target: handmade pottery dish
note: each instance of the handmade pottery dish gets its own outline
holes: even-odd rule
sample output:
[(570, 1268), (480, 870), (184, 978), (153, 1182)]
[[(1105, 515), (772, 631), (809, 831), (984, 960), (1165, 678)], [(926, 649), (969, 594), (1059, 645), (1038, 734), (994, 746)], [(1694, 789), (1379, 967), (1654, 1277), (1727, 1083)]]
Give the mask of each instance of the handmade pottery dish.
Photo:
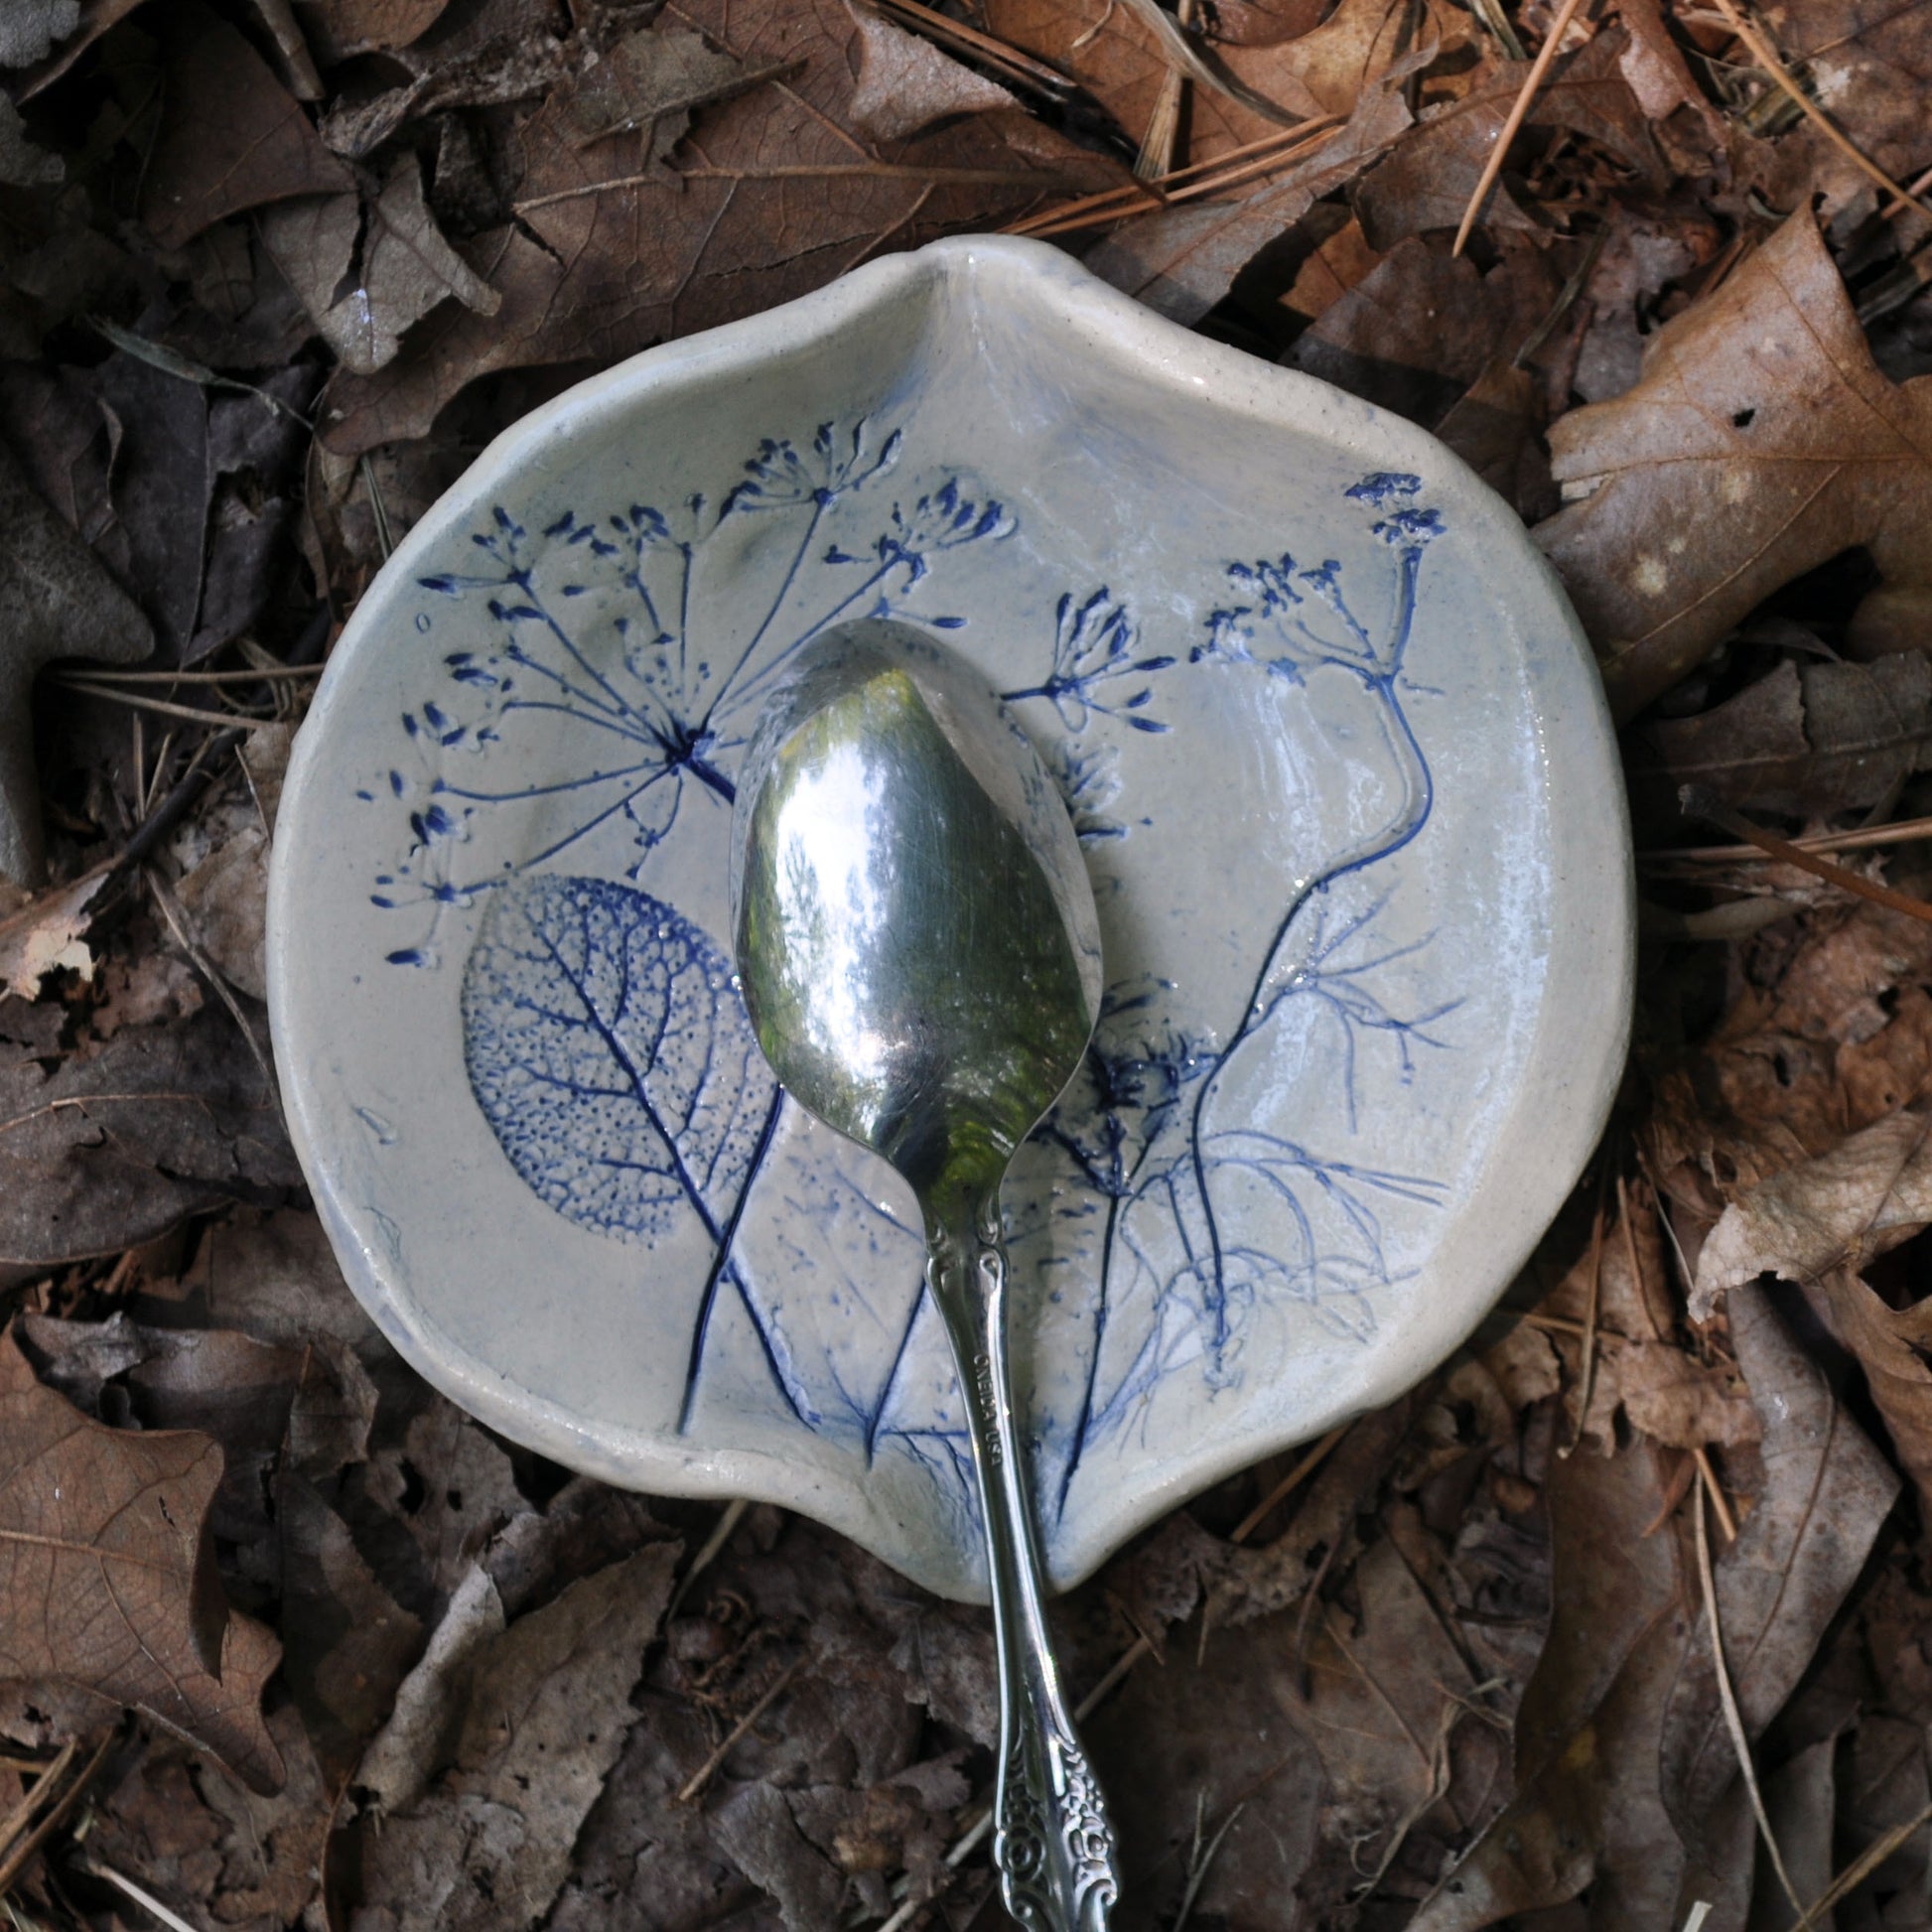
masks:
[(769, 1498), (827, 1521), (937, 1591), (984, 1596), (982, 1543), (960, 1408), (905, 1184), (786, 1100), (758, 1051), (731, 976), (727, 876), (735, 773), (762, 696), (791, 651), (849, 617), (887, 616), (942, 636), (981, 668), (1033, 739), (1070, 803), (1097, 897), (1108, 989), (1095, 1043), (1072, 1087), (1016, 1160), (1004, 1191), (1015, 1278), (1013, 1349), (1050, 1577), (1073, 1584), (1137, 1528), (1218, 1476), (1396, 1395), (1456, 1345), (1495, 1301), (1575, 1179), (1602, 1124), (1627, 1043), (1633, 925), (1628, 834), (1612, 739), (1589, 653), (1552, 575), (1510, 512), (1446, 450), (1406, 422), (1160, 321), (1042, 244), (974, 236), (877, 262), (786, 308), (649, 352), (574, 389), (503, 435), (405, 539), (341, 638), (295, 752), (275, 838), (269, 948), (275, 1047), (296, 1143), (348, 1281), (404, 1355), (484, 1422), (570, 1465), (645, 1491)]

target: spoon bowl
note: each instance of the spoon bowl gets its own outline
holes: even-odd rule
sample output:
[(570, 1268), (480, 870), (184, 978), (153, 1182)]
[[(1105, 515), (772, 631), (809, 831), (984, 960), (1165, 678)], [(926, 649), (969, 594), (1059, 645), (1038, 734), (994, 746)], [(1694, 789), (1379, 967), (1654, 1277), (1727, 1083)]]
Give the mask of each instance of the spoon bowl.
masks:
[(1068, 1716), (1051, 1652), (1024, 1447), (1014, 1414), (1007, 1342), (1007, 1268), (998, 1192), (1014, 1151), (1075, 1073), (1099, 1011), (1102, 963), (1093, 897), (1068, 813), (1027, 739), (968, 665), (910, 625), (875, 619), (840, 627), (798, 653), (766, 700), (736, 791), (731, 922), (743, 995), (758, 1041), (791, 1097), (826, 1124), (885, 1158), (914, 1189), (925, 1225), (928, 1284), (952, 1345), (985, 1521), (1000, 1665), (1002, 1727), (995, 1852), (1010, 1913), (1039, 1932), (1103, 1927), (1118, 1891), (1112, 1838), (1100, 1794)]

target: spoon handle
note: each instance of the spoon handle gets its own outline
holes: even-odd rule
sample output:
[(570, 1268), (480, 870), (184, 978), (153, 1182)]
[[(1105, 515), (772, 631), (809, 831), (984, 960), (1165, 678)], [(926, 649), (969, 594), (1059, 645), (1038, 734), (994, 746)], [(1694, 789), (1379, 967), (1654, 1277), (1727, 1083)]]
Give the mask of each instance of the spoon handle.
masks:
[(1044, 1614), (1041, 1568), (1009, 1373), (1006, 1313), (1007, 1259), (995, 1203), (963, 1230), (929, 1228), (928, 1277), (951, 1340), (968, 1419), (985, 1525), (1000, 1682), (1001, 1729), (994, 1852), (1008, 1913), (1029, 1932), (1104, 1932), (1119, 1891), (1116, 1847), (1102, 1795), (1067, 1710)]

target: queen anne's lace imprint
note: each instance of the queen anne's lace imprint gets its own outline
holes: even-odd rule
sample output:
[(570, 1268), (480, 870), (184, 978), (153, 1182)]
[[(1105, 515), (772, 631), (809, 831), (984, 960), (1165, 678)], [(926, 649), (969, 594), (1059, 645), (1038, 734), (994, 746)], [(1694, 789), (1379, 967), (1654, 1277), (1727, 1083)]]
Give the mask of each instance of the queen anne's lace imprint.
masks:
[[(370, 895), (398, 926), (386, 956), (399, 970), (439, 971), (446, 932), (465, 935), (464, 1021), (473, 1091), (519, 1174), (556, 1211), (615, 1238), (652, 1245), (675, 1223), (697, 1224), (714, 1257), (693, 1320), (683, 1414), (690, 1421), (722, 1308), (751, 1321), (782, 1419), (875, 1455), (890, 1448), (917, 1458), (970, 1516), (977, 1508), (968, 1440), (956, 1408), (919, 1411), (907, 1363), (941, 1343), (925, 1304), (920, 1235), (845, 1176), (776, 1156), (785, 1102), (753, 1054), (722, 951), (649, 890), (656, 861), (690, 812), (729, 810), (735, 771), (763, 695), (791, 653), (844, 619), (895, 616), (942, 632), (966, 624), (953, 565), (970, 551), (991, 571), (1018, 522), (1003, 500), (954, 473), (897, 488), (903, 437), (863, 421), (760, 444), (723, 497), (562, 515), (534, 533), (501, 506), (471, 539), (471, 567), (419, 579), (486, 626), (437, 658), (438, 684), (400, 716), (396, 751), (359, 797), (395, 817), (398, 839)], [(1413, 477), (1376, 474), (1346, 491), (1390, 559), (1384, 583), (1358, 591), (1334, 560), (1305, 565), (1290, 554), (1224, 566), (1224, 593), (1190, 652), (1149, 648), (1132, 612), (1105, 587), (1066, 592), (1040, 614), (1038, 674), (1002, 694), (1026, 719), (1090, 850), (1131, 837), (1118, 758), (1127, 734), (1170, 731), (1162, 690), (1178, 676), (1229, 675), (1301, 685), (1317, 666), (1347, 675), (1379, 737), (1399, 808), (1284, 904), (1239, 1024), (1215, 1041), (1191, 1034), (1158, 983), (1110, 987), (1091, 1053), (1041, 1133), (1060, 1159), (1045, 1217), (1095, 1230), (1082, 1376), (1066, 1411), (1033, 1418), (1048, 1522), (1095, 1445), (1123, 1437), (1155, 1388), (1183, 1367), (1217, 1387), (1239, 1379), (1244, 1332), (1260, 1307), (1299, 1302), (1337, 1336), (1372, 1334), (1375, 1293), (1395, 1279), (1379, 1218), (1383, 1203), (1440, 1204), (1441, 1184), (1222, 1112), (1225, 1078), (1292, 1011), (1334, 1031), (1351, 1102), (1358, 1056), (1381, 1051), (1405, 1083), (1441, 1047), (1453, 999), (1410, 1009), (1382, 990), (1389, 970), (1429, 943), (1378, 940), (1389, 892), (1345, 905), (1332, 889), (1404, 848), (1429, 820), (1434, 781), (1405, 710), (1405, 664), (1425, 552), (1444, 530)], [(748, 1217), (761, 1217), (793, 1285), (812, 1278), (874, 1338), (835, 1360), (759, 1281), (742, 1248)], [(712, 546), (754, 542), (763, 560), (758, 603), (691, 596), (695, 571)], [(494, 813), (536, 807), (550, 831), (518, 864), (490, 869), (475, 832)], [(621, 878), (571, 876), (580, 847), (608, 869), (611, 833), (628, 847)], [(1266, 1249), (1242, 1232), (1244, 1210), (1263, 1200), (1276, 1222)]]

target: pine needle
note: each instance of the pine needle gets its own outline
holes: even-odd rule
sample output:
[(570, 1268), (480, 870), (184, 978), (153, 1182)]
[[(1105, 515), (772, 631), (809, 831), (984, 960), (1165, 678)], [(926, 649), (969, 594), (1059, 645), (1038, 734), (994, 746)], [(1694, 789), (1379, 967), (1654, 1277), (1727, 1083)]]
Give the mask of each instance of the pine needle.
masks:
[(1753, 845), (1771, 857), (1859, 897), (1863, 897), (1925, 923), (1932, 924), (1932, 904), (1834, 864), (1750, 822), (1707, 796), (1687, 786), (1683, 802), (1686, 813), (1704, 819)]
[(1777, 1877), (1797, 1917), (1793, 1932), (1815, 1932), (1813, 1919), (1794, 1889), (1764, 1805), (1746, 1733), (1728, 1674), (1724, 1650), (1702, 1487), (1698, 1488), (1693, 1512), (1698, 1562), (1716, 1677), (1725, 1720), (1745, 1783), (1760, 1833)]
[(1461, 221), (1451, 248), (1451, 256), (1459, 256), (1503, 166), (1507, 151), (1524, 121), (1582, 0), (1564, 0), (1496, 139)]
[(1715, 0), (1732, 31), (1751, 54), (1754, 62), (1843, 154), (1892, 200), (1932, 217), (1932, 208), (1917, 195), (1896, 183), (1846, 136), (1789, 72), (1764, 37), (1747, 21), (1732, 0)]

